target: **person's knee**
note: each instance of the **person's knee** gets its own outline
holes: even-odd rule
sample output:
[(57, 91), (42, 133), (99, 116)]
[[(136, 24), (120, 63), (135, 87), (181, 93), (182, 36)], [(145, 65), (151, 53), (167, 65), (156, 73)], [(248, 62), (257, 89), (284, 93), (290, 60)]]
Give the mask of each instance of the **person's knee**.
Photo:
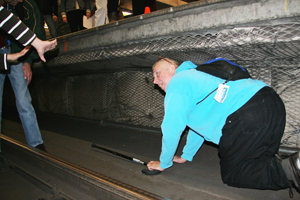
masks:
[(231, 182), (229, 173), (227, 171), (221, 170), (221, 177), (224, 184), (230, 185)]

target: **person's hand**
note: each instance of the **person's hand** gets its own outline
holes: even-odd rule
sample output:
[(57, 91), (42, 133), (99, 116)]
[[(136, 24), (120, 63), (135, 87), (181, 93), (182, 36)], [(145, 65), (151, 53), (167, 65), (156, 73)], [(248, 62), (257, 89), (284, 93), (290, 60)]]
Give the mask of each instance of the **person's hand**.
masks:
[(66, 17), (63, 17), (63, 21), (64, 23), (68, 23), (68, 22)]
[(21, 52), (20, 52), (12, 54), (7, 54), (7, 60), (10, 61), (14, 61), (18, 59), (18, 58), (23, 56), (27, 53), (30, 48), (30, 46), (25, 47)]
[(56, 22), (58, 18), (57, 17), (56, 15), (53, 15), (53, 21)]
[(32, 43), (31, 42), (32, 47), (33, 45), (37, 51), (38, 54), (40, 58), (43, 62), (47, 62), (46, 61), (44, 57), (44, 53), (55, 48), (57, 44), (57, 40), (56, 39), (52, 41), (43, 41), (36, 37)]
[(24, 79), (28, 80), (27, 81), (27, 85), (29, 85), (30, 81), (31, 83), (32, 75), (32, 71), (29, 63), (25, 62), (24, 61), (23, 67)]
[(95, 10), (92, 10), (90, 16), (91, 17), (95, 14)]
[(87, 20), (88, 19), (92, 16), (91, 15), (90, 13), (86, 13)]
[(150, 161), (147, 165), (148, 169), (152, 171), (152, 170), (156, 170), (162, 171), (166, 170), (162, 168), (160, 166), (160, 161)]
[(173, 162), (179, 163), (182, 164), (180, 163), (185, 163), (187, 160), (179, 156), (175, 155), (173, 159)]

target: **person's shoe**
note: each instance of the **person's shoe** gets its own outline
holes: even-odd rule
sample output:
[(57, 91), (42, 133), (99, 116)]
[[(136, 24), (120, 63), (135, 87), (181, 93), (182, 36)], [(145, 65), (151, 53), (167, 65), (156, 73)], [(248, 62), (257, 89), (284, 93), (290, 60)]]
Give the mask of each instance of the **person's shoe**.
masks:
[(109, 19), (109, 23), (111, 23), (117, 21), (118, 21), (118, 16), (117, 12), (114, 11), (114, 12), (109, 13), (109, 17), (108, 15)]
[(298, 190), (299, 192), (300, 190), (300, 161), (299, 157), (293, 157), (289, 158), (289, 159), (291, 167), (292, 165), (292, 170), (294, 175), (293, 179), (293, 183), (294, 183)]
[(35, 148), (39, 149), (43, 151), (47, 152), (44, 145), (42, 144), (40, 144), (35, 147)]
[(282, 166), (285, 172), (288, 179), (292, 184), (297, 191), (300, 192), (300, 161), (299, 154), (294, 154), (292, 156), (282, 160)]

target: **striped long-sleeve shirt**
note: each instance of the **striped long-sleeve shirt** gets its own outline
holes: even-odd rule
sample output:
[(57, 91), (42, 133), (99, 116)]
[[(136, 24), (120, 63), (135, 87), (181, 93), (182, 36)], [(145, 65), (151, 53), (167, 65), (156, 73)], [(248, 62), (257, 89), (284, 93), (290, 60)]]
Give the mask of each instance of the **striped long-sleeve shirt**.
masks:
[[(0, 8), (0, 28), (7, 32), (9, 34), (10, 34), (24, 46), (28, 45), (35, 39), (36, 35), (23, 23), (15, 16), (10, 12), (7, 10), (2, 6)], [(0, 70), (9, 70), (9, 65), (6, 58), (7, 58), (6, 54), (2, 54), (1, 56), (0, 54)]]

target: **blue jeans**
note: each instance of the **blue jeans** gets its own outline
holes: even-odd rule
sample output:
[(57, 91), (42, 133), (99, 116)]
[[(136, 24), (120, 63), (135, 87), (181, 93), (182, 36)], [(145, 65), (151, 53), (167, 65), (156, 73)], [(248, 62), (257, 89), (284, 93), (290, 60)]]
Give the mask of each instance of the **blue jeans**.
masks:
[(51, 15), (43, 15), (43, 17), (46, 22), (47, 26), (48, 26), (51, 37), (53, 38), (57, 37), (57, 33), (55, 24), (53, 20), (53, 16)]
[[(19, 116), (21, 120), (27, 142), (29, 145), (34, 147), (38, 145), (43, 143), (42, 137), (38, 125), (36, 116), (35, 111), (31, 103), (31, 98), (27, 84), (27, 81), (24, 77), (23, 70), (22, 68), (24, 63), (20, 63), (16, 65), (11, 65), (11, 71), (9, 74), (0, 74), (0, 134), (1, 132), (1, 127), (2, 105), (2, 101), (4, 82), (6, 75), (7, 75), (10, 80), (12, 86), (15, 94), (16, 100), (16, 105), (18, 110)], [(0, 53), (9, 53), (8, 49), (0, 49)]]

